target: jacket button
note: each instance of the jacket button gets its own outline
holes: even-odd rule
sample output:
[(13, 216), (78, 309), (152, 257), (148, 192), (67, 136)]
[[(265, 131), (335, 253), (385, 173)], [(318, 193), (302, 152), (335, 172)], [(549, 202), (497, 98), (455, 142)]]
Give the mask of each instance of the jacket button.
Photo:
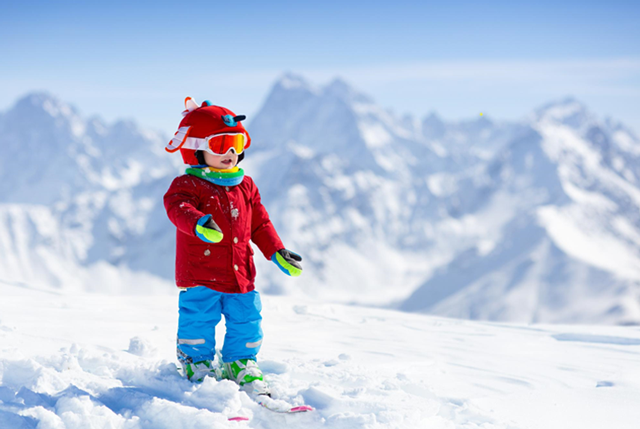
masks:
[(204, 251), (204, 255), (206, 256), (209, 256), (211, 253), (209, 249), (207, 249)]
[(238, 271), (239, 268), (238, 265), (234, 265), (234, 270)]
[(238, 238), (236, 237), (235, 236), (233, 240), (236, 245), (238, 242)]
[(229, 187), (225, 187), (225, 190), (228, 191), (229, 191)]

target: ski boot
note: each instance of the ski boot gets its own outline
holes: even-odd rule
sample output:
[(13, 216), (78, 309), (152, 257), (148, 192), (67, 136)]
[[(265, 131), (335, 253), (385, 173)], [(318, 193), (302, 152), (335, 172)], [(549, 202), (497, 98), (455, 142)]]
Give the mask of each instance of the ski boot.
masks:
[(184, 375), (191, 381), (199, 383), (203, 382), (204, 378), (207, 376), (216, 377), (214, 365), (212, 361), (206, 360), (193, 363), (193, 362), (190, 363), (182, 362), (182, 367)]
[(270, 388), (264, 380), (263, 375), (255, 360), (251, 359), (241, 359), (233, 362), (225, 362), (223, 366), (223, 377), (234, 381), (245, 391), (254, 395), (270, 395)]

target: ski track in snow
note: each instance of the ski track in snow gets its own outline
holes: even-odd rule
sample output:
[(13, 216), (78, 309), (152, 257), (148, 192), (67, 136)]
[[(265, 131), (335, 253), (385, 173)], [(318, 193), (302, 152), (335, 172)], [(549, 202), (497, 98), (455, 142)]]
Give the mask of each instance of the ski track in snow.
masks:
[[(640, 328), (634, 327), (545, 326), (464, 321), (361, 307), (303, 302), (293, 298), (263, 296), (265, 341), (259, 362), (278, 397), (294, 404), (310, 404), (316, 411), (293, 415), (278, 415), (258, 406), (232, 382), (209, 379), (195, 386), (178, 375), (174, 361), (178, 295), (137, 297), (66, 294), (55, 295), (0, 282), (0, 428), (74, 429), (79, 428), (306, 428), (379, 428), (546, 429), (637, 428), (640, 414), (635, 405), (640, 399)], [(249, 416), (250, 422), (230, 422), (228, 417)], [(216, 332), (221, 345), (223, 328)]]

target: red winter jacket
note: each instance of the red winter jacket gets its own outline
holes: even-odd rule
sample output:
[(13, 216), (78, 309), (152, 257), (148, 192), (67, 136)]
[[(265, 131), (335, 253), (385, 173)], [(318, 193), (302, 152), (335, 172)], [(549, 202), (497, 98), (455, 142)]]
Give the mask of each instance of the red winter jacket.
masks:
[[(257, 188), (252, 179), (245, 175), (243, 181), (238, 185), (229, 187), (219, 186), (200, 178), (190, 175), (183, 175), (175, 179), (164, 197), (165, 208), (170, 219), (177, 228), (176, 272), (176, 282), (178, 287), (190, 287), (203, 285), (217, 291), (227, 293), (244, 293), (254, 290), (255, 268), (250, 240), (255, 243), (267, 259), (284, 247), (271, 222), (263, 205)], [(197, 221), (207, 214), (212, 214), (212, 219), (221, 229), (224, 236), (220, 243), (207, 243), (199, 239), (195, 232)]]

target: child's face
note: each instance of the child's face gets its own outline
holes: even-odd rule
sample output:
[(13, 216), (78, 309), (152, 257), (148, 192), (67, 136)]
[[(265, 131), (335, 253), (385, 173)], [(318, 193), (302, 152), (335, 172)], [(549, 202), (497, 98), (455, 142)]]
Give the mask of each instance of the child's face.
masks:
[(205, 151), (204, 152), (204, 159), (206, 164), (211, 167), (218, 169), (229, 169), (234, 168), (238, 161), (238, 155), (234, 151), (230, 150), (224, 155), (213, 155)]

